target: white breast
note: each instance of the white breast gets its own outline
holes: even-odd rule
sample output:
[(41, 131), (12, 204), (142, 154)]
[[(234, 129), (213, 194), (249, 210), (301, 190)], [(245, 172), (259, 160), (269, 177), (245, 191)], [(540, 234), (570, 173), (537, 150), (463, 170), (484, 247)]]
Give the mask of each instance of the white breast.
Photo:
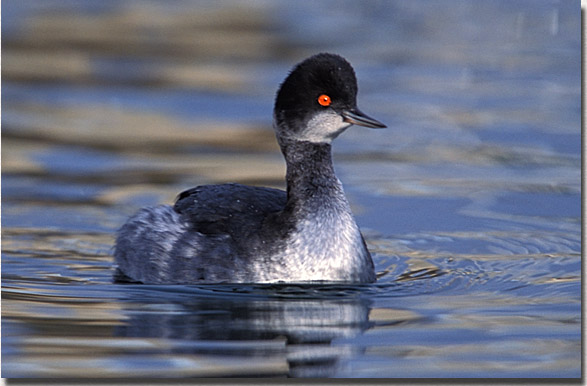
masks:
[[(350, 211), (345, 208), (324, 208), (317, 213), (299, 222), (295, 230), (287, 240), (286, 248), (274, 258), (281, 260), (285, 272), (279, 273), (280, 277), (284, 273), (290, 282), (300, 281), (367, 281), (370, 274), (370, 267), (366, 264), (370, 258), (362, 240), (360, 231)], [(263, 281), (277, 281), (273, 278), (268, 277)]]

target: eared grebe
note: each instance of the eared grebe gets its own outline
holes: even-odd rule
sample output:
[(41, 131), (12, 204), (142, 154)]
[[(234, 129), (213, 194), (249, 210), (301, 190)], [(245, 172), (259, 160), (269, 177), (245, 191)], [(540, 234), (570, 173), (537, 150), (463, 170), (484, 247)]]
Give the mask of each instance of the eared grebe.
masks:
[(257, 283), (327, 281), (363, 283), (375, 281), (374, 266), (368, 249), (352, 214), (341, 183), (335, 175), (331, 154), (331, 141), (353, 124), (374, 128), (385, 128), (383, 124), (361, 112), (356, 105), (357, 85), (354, 70), (348, 62), (338, 55), (322, 53), (305, 60), (297, 65), (282, 84), (277, 94), (274, 110), (274, 129), (287, 165), (287, 192), (275, 189), (229, 184), (199, 186), (181, 193), (173, 206), (163, 205), (141, 209), (118, 231), (114, 253), (117, 266), (116, 279), (152, 283), (250, 282)]

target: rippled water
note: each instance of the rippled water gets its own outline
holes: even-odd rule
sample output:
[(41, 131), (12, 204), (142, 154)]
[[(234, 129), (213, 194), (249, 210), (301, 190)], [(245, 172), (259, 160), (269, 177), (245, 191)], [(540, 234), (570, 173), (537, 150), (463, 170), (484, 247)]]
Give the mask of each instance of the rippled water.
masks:
[[(191, 377), (195, 376), (382, 377), (581, 377), (580, 86), (580, 15), (578, 2), (528, 1), (358, 2), (350, 1), (242, 2), (72, 2), (28, 0), (3, 4), (2, 129), (2, 377)], [(270, 129), (273, 93), (293, 63), (323, 49), (340, 53), (353, 63), (360, 81), (359, 107), (389, 125), (387, 130), (350, 129), (335, 144), (335, 165), (375, 259), (379, 280), (373, 285), (214, 285), (164, 286), (111, 284), (113, 232), (140, 206), (172, 201), (178, 191), (198, 184), (229, 181), (283, 187), (284, 166)]]

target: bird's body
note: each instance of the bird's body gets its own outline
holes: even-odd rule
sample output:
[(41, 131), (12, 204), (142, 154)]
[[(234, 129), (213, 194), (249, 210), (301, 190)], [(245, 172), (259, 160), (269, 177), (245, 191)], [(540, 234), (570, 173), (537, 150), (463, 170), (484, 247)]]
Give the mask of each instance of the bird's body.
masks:
[(329, 54), (319, 54), (299, 64), (280, 87), (274, 112), (274, 128), (287, 165), (287, 192), (275, 189), (229, 184), (199, 186), (181, 193), (174, 206), (164, 205), (142, 209), (119, 230), (114, 253), (120, 276), (144, 283), (249, 282), (254, 283), (324, 281), (351, 282), (373, 282), (375, 278), (373, 263), (344, 193), (341, 183), (335, 175), (331, 155), (331, 140), (353, 123), (371, 127), (385, 127), (356, 109), (356, 82), (352, 68), (342, 57)]

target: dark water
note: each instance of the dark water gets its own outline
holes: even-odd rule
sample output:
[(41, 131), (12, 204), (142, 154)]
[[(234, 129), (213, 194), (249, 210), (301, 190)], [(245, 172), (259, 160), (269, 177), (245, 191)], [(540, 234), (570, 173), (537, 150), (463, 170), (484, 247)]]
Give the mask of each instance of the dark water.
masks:
[[(580, 3), (571, 1), (406, 2), (384, 1), (209, 2), (25, 1), (2, 4), (2, 377), (119, 377), (268, 376), (311, 377), (581, 377), (580, 86)], [(224, 285), (156, 286), (111, 284), (113, 232), (140, 206), (172, 201), (177, 192), (197, 184), (229, 181), (283, 187), (284, 166), (271, 132), (271, 110), (275, 90), (293, 64), (309, 55), (324, 50), (341, 53), (353, 63), (359, 79), (359, 107), (389, 125), (389, 130), (350, 129), (335, 144), (335, 164), (375, 260), (380, 279), (373, 285)]]

